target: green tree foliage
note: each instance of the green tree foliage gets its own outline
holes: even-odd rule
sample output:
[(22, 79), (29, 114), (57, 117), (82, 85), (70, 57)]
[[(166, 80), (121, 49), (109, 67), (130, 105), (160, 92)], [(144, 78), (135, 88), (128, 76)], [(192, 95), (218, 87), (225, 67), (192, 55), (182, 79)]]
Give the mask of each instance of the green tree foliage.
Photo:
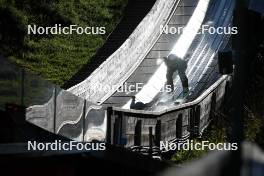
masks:
[[(92, 57), (105, 41), (107, 37), (113, 30), (122, 16), (123, 10), (127, 3), (127, 0), (0, 0), (0, 53), (15, 62), (39, 74), (43, 77), (56, 83), (61, 85), (73, 75), (83, 65)], [(79, 35), (75, 34), (71, 35), (27, 35), (27, 24), (42, 26), (53, 26), (60, 23), (63, 26), (68, 26), (72, 24), (80, 26), (106, 26), (106, 35), (86, 35), (88, 34)]]

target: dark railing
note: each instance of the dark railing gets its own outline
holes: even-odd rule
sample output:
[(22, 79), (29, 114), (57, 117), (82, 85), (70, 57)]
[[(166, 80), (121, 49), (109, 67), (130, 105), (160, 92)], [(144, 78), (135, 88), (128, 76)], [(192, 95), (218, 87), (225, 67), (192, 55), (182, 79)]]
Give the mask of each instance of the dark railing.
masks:
[(208, 125), (214, 111), (218, 110), (223, 102), (225, 94), (229, 87), (230, 76), (222, 76), (220, 79), (195, 100), (160, 112), (154, 112), (139, 110), (124, 109), (115, 107), (109, 107), (107, 110), (107, 133), (106, 141), (114, 145), (123, 146), (129, 148), (133, 151), (138, 151), (142, 153), (154, 153), (156, 154), (163, 151), (157, 151), (161, 141), (169, 141), (169, 143), (182, 142), (200, 136)]

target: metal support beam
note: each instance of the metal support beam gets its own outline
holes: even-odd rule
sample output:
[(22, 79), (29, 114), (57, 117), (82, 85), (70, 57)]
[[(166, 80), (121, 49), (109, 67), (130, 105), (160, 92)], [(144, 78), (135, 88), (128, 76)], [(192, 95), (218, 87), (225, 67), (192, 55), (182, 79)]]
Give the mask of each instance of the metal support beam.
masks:
[(152, 127), (149, 127), (149, 156), (152, 157), (153, 147), (153, 140)]
[(112, 126), (112, 114), (113, 112), (112, 107), (108, 107), (107, 110), (107, 128), (106, 132), (107, 130), (106, 135), (107, 135), (106, 138), (106, 142), (110, 144), (112, 143), (112, 128), (111, 130)]
[(247, 8), (245, 0), (236, 0), (236, 5), (234, 15), (234, 22), (233, 26), (238, 27), (238, 34), (234, 36), (233, 42), (233, 46), (235, 55), (235, 68), (231, 102), (232, 106), (230, 114), (231, 120), (231, 130), (232, 128), (230, 142), (234, 143), (238, 143), (238, 150), (234, 152), (232, 158), (233, 168), (230, 175), (240, 175), (240, 170), (242, 162), (241, 156), (242, 152), (241, 149), (241, 145), (243, 138), (243, 107), (244, 101), (245, 85), (245, 81), (247, 76), (246, 71), (246, 65), (247, 54), (246, 45), (247, 41), (246, 41), (247, 31), (247, 18), (246, 14)]
[(157, 120), (157, 123), (155, 129), (155, 146), (159, 146), (160, 145), (161, 137), (161, 120)]
[(138, 120), (135, 127), (134, 143), (135, 146), (141, 146), (141, 141), (142, 127), (142, 120)]

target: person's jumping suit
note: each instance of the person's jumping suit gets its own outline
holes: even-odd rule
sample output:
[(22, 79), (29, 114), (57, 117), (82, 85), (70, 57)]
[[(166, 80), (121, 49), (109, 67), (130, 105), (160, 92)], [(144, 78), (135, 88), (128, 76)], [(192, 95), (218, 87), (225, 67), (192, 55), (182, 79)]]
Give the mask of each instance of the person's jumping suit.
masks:
[(186, 72), (187, 66), (187, 61), (181, 59), (175, 55), (171, 54), (167, 57), (165, 57), (165, 63), (167, 66), (167, 75), (166, 73), (167, 82), (166, 84), (171, 86), (172, 90), (174, 90), (173, 79), (173, 73), (177, 71), (181, 81), (183, 89), (183, 93), (185, 94), (188, 93), (189, 90), (188, 85), (188, 79), (185, 72)]

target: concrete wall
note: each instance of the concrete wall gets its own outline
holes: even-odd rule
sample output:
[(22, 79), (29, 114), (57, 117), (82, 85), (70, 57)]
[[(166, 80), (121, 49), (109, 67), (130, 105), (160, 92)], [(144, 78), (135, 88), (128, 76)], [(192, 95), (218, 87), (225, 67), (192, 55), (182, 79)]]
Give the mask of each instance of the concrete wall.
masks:
[[(115, 52), (99, 67), (85, 80), (82, 82), (67, 90), (72, 93), (89, 101), (100, 104), (108, 98), (112, 94), (117, 90), (111, 88), (114, 86), (117, 88), (122, 85), (125, 80), (130, 76), (144, 58), (150, 49), (157, 39), (160, 34), (160, 25), (164, 25), (170, 14), (174, 6), (179, 0), (157, 0), (157, 1), (151, 10), (121, 47)], [(99, 89), (102, 87), (110, 87), (112, 90), (106, 89)]]
[(68, 91), (58, 89), (54, 90), (52, 98), (46, 103), (42, 105), (35, 105), (31, 106), (26, 109), (26, 120), (31, 123), (48, 131), (53, 133), (58, 134), (73, 140), (80, 141), (89, 141), (93, 140), (104, 141), (106, 134), (106, 121), (105, 110), (100, 106), (94, 105), (94, 104), (68, 92)]
[(54, 132), (54, 98), (55, 96), (53, 92), (53, 95), (51, 99), (46, 103), (42, 105), (35, 105), (31, 106), (26, 109), (26, 120), (29, 122), (50, 132)]

